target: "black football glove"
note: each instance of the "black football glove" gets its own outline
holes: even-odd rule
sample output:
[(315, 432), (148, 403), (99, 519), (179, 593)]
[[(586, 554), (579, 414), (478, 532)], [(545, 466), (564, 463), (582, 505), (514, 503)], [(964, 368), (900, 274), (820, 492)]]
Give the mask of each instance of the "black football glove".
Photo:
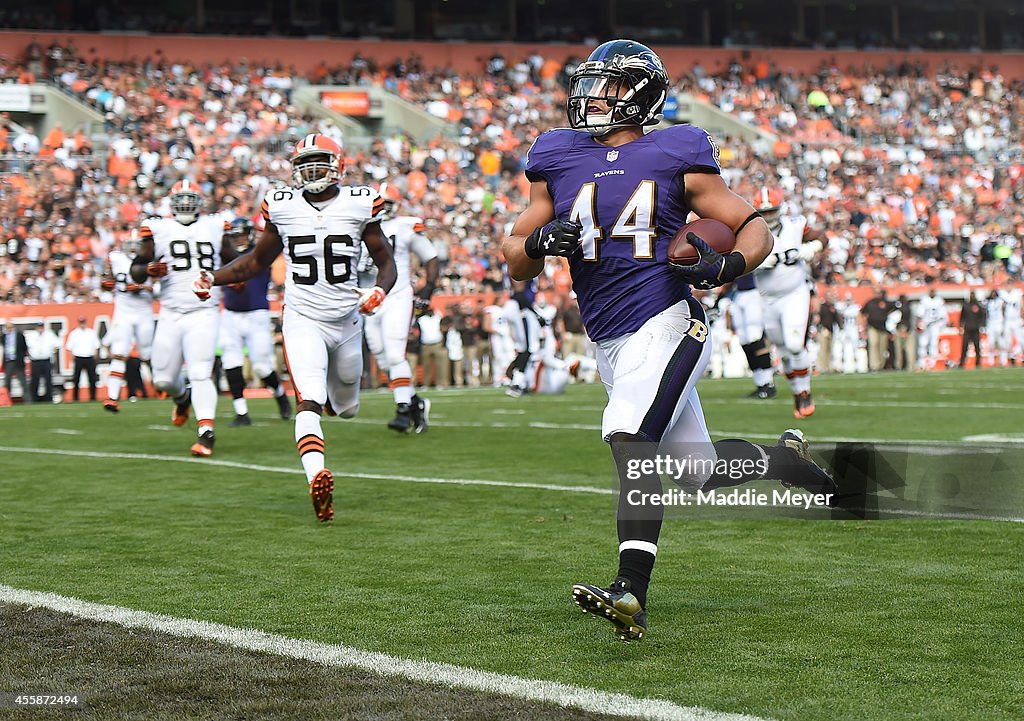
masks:
[(546, 256), (556, 256), (569, 257), (574, 253), (581, 243), (582, 226), (575, 222), (556, 219), (533, 231), (525, 241), (524, 248), (527, 255), (533, 259), (540, 259)]
[(698, 289), (707, 290), (732, 282), (746, 271), (746, 260), (741, 253), (734, 251), (724, 256), (713, 249), (701, 238), (692, 231), (686, 235), (686, 240), (698, 251), (699, 259), (693, 265), (682, 265), (670, 262), (669, 267), (679, 279)]

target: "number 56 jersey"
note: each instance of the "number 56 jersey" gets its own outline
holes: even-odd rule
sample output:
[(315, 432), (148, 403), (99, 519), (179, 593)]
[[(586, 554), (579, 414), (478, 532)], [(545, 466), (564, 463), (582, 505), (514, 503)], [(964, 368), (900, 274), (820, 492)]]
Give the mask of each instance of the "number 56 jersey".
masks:
[(140, 225), (140, 238), (144, 240), (152, 238), (154, 245), (154, 259), (167, 263), (168, 273), (160, 281), (160, 307), (180, 312), (185, 312), (219, 306), (220, 288), (215, 288), (210, 300), (205, 302), (198, 299), (191, 289), (191, 284), (201, 269), (212, 272), (219, 268), (223, 235), (226, 228), (222, 217), (205, 215), (188, 225), (184, 225), (171, 218), (149, 218)]
[(285, 305), (312, 320), (333, 321), (342, 319), (356, 307), (358, 280), (357, 265), (360, 258), (363, 232), (367, 225), (379, 221), (385, 203), (377, 192), (367, 186), (341, 186), (339, 194), (325, 203), (314, 205), (305, 198), (301, 190), (288, 188), (269, 190), (261, 208), (264, 220), (275, 225), (281, 238), (287, 269), (285, 292)]

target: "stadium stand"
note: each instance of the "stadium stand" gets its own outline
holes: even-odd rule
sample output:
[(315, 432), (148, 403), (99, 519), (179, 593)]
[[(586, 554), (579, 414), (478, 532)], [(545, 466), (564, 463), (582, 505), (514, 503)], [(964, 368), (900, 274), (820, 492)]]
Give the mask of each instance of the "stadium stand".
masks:
[[(408, 214), (423, 216), (442, 261), (441, 294), (462, 295), (502, 289), (500, 236), (524, 204), (528, 186), (521, 172), (530, 143), (543, 130), (564, 124), (564, 81), (579, 57), (521, 49), (518, 55), (481, 56), (474, 71), (427, 65), (418, 52), (387, 63), (357, 52), (345, 63), (320, 62), (304, 73), (284, 64), (244, 59), (218, 64), (155, 55), (144, 59), (84, 57), (71, 39), (44, 50), (34, 39), (20, 56), (0, 63), (0, 78), (19, 83), (47, 81), (104, 114), (103, 132), (92, 137), (82, 128), (52, 127), (44, 134), (5, 122), (0, 131), (0, 206), (5, 244), (0, 245), (0, 302), (19, 304), (110, 300), (100, 285), (101, 267), (114, 238), (128, 233), (143, 216), (165, 213), (164, 189), (186, 174), (202, 183), (215, 207), (251, 215), (268, 186), (287, 179), (287, 148), (299, 137), (314, 130), (343, 137), (328, 121), (297, 112), (290, 95), (304, 84), (375, 85), (448, 121), (455, 131), (420, 145), (402, 134), (378, 138), (366, 148), (347, 148), (347, 181), (375, 184), (385, 180), (402, 190)], [(841, 66), (840, 61), (820, 62), (816, 69), (784, 73), (772, 61), (739, 53), (727, 61), (696, 62), (677, 79), (675, 88), (770, 133), (774, 142), (719, 138), (724, 175), (736, 191), (751, 199), (766, 185), (793, 198), (829, 241), (813, 267), (815, 281), (827, 286), (852, 287), (863, 302), (879, 284), (902, 294), (936, 283), (996, 286), (1022, 277), (1024, 175), (1022, 78), (1002, 76), (998, 67), (948, 61), (932, 69), (921, 61)], [(553, 261), (540, 280), (540, 290), (568, 291), (568, 273)]]

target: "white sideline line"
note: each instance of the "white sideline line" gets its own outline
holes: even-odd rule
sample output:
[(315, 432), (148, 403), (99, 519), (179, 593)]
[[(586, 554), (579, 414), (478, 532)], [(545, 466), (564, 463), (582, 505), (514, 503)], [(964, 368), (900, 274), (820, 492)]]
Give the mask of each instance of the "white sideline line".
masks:
[(641, 698), (555, 682), (529, 679), (438, 662), (405, 659), (378, 652), (370, 652), (339, 644), (330, 644), (291, 638), (258, 630), (156, 614), (112, 605), (98, 604), (59, 595), (18, 589), (0, 584), (0, 602), (44, 608), (92, 621), (111, 623), (130, 629), (147, 629), (185, 638), (216, 642), (232, 647), (318, 663), (325, 666), (355, 668), (386, 677), (394, 677), (450, 688), (465, 689), (603, 714), (663, 721), (766, 721), (759, 717), (719, 712), (699, 707), (684, 707), (665, 700)]
[[(107, 459), (152, 460), (167, 462), (192, 463), (201, 465), (226, 467), (252, 471), (298, 475), (304, 473), (298, 469), (245, 463), (212, 459), (119, 452), (100, 452), (63, 449), (27, 448), (0, 445), (0, 452), (5, 452)], [(500, 487), (613, 496), (618, 492), (614, 489), (588, 486), (571, 486), (551, 484), (536, 484), (495, 480), (438, 478), (383, 474), (338, 472), (336, 478), (353, 478), (444, 485)], [(971, 520), (1024, 523), (1024, 518), (958, 513), (945, 513), (892, 509), (881, 509), (884, 513), (929, 518), (939, 520)]]

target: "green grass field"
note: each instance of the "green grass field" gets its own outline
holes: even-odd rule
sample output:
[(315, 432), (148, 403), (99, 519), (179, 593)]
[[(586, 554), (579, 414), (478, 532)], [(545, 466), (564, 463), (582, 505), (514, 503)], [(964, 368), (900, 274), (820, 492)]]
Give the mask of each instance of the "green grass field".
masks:
[[(912, 443), (907, 470), (918, 490), (936, 473), (954, 469), (960, 494), (949, 507), (929, 505), (924, 517), (880, 521), (718, 520), (667, 520), (649, 601), (650, 634), (642, 643), (616, 642), (608, 624), (580, 615), (567, 593), (573, 581), (609, 582), (615, 571), (614, 499), (608, 494), (541, 487), (612, 488), (612, 466), (597, 429), (605, 395), (600, 386), (573, 386), (565, 396), (511, 399), (493, 390), (433, 392), (433, 428), (423, 436), (397, 436), (383, 427), (394, 409), (389, 394), (366, 394), (359, 420), (326, 422), (328, 464), (336, 474), (336, 521), (316, 524), (293, 443), (292, 424), (275, 419), (271, 401), (253, 401), (254, 428), (231, 429), (221, 420), (214, 463), (188, 459), (195, 428), (171, 429), (169, 401), (128, 404), (114, 417), (95, 404), (0, 408), (0, 584), (421, 659), (788, 721), (851, 719), (1018, 719), (1024, 716), (1024, 522), (956, 519), (969, 515), (1021, 517), (1023, 476), (1014, 468), (1024, 441), (1024, 371), (815, 378), (816, 416), (796, 424), (784, 388), (775, 402), (746, 401), (747, 381), (704, 381), (700, 387), (709, 426), (716, 437), (737, 435), (768, 442), (794, 423), (815, 440)], [(974, 488), (984, 489), (984, 501), (973, 504)], [(222, 397), (219, 412), (227, 418), (231, 404)]]

